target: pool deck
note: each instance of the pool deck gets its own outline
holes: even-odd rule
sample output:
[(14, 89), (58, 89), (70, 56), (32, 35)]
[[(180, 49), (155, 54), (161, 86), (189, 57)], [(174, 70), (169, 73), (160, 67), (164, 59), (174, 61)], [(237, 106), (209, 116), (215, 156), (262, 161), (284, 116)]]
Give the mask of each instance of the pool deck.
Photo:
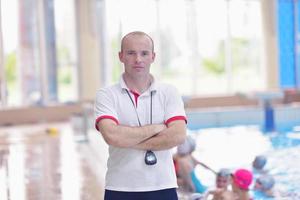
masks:
[[(17, 126), (0, 128), (0, 200), (8, 199), (13, 200), (54, 200), (64, 199), (66, 200), (73, 199), (95, 200), (103, 199), (104, 178), (107, 150), (102, 138), (93, 131), (89, 133), (93, 142), (78, 141), (69, 123), (53, 123), (49, 124), (41, 124)], [(94, 145), (98, 145), (97, 150), (103, 148), (102, 152), (97, 153), (94, 148)]]

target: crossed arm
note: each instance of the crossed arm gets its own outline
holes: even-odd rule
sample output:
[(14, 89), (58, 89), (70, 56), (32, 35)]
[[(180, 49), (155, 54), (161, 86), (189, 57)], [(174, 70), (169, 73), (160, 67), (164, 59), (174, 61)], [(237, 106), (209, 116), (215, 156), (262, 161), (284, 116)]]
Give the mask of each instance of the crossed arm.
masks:
[(184, 120), (178, 120), (170, 122), (167, 126), (163, 124), (157, 124), (147, 125), (139, 127), (133, 127), (120, 125), (116, 124), (113, 120), (107, 119), (101, 119), (97, 125), (103, 137), (107, 144), (118, 147), (139, 149), (142, 150), (160, 150), (169, 149), (183, 143), (186, 135), (186, 124)]

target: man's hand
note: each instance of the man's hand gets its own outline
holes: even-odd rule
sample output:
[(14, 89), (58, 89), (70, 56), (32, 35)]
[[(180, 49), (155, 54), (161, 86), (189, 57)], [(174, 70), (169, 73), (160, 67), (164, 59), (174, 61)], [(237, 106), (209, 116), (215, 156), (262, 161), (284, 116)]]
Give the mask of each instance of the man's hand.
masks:
[(184, 120), (178, 120), (168, 123), (168, 127), (152, 137), (149, 138), (132, 147), (133, 148), (145, 150), (161, 150), (170, 149), (184, 142), (186, 135), (186, 124)]

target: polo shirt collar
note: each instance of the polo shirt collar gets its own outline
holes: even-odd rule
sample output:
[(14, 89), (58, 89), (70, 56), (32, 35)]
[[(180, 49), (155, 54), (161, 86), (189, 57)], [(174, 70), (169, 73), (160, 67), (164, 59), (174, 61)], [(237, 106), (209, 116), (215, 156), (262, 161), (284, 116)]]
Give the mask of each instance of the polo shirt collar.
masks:
[[(153, 76), (154, 75), (151, 75), (152, 78), (152, 82), (150, 86), (144, 93), (149, 93), (150, 95), (150, 92), (155, 91), (157, 91), (157, 84)], [(130, 90), (127, 86), (125, 82), (123, 77), (124, 73), (123, 73), (120, 78), (119, 83), (122, 89), (122, 90), (126, 90), (130, 91)]]

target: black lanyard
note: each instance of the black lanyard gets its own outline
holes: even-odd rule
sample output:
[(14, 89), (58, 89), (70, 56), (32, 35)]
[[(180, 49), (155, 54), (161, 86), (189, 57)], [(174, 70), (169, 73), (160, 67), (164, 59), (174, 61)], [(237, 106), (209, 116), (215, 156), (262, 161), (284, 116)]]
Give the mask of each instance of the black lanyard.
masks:
[[(144, 160), (147, 165), (153, 165), (157, 163), (157, 159), (155, 154), (151, 150), (147, 150), (145, 154), (145, 156)], [(131, 101), (135, 111), (138, 122), (140, 127), (142, 126), (141, 124), (137, 110), (133, 100), (127, 89), (126, 90), (126, 91)], [(153, 91), (151, 91), (150, 94), (151, 98), (150, 99), (150, 124), (152, 124), (152, 101)]]

